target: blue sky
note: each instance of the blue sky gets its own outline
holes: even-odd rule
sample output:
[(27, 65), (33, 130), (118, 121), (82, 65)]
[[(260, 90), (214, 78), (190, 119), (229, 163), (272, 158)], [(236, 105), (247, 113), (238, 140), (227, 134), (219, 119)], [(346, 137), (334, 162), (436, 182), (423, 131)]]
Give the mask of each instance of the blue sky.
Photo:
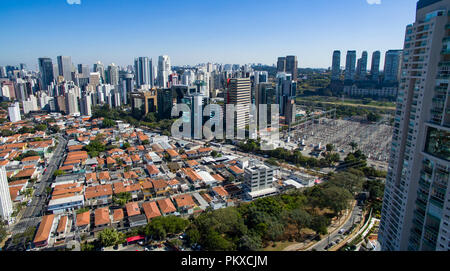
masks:
[[(372, 52), (380, 49), (384, 63), (384, 52), (389, 49), (402, 49), (405, 27), (414, 21), (416, 0), (208, 0), (21, 0), (0, 0), (0, 24), (2, 28), (2, 37), (0, 43), (0, 65), (26, 63), (30, 69), (37, 69), (37, 57), (49, 56), (55, 60), (57, 55), (70, 55), (74, 63), (91, 64), (98, 60), (106, 64), (113, 62), (119, 65), (132, 64), (135, 56), (149, 56), (155, 60), (158, 55), (167, 54), (171, 57), (172, 65), (194, 64), (206, 62), (231, 63), (255, 63), (274, 64), (278, 56), (293, 54), (298, 56), (300, 67), (330, 67), (332, 50), (338, 49), (344, 52), (340, 63), (345, 62), (345, 50), (356, 49), (359, 58), (363, 50), (369, 51), (369, 66)], [(82, 2), (70, 5), (67, 1)], [(370, 1), (382, 3), (369, 5)]]

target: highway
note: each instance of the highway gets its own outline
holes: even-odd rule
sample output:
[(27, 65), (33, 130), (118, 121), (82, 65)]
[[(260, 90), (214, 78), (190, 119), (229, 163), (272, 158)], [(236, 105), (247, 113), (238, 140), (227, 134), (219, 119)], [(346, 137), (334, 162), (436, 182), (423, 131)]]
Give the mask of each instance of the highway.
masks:
[(341, 233), (340, 234), (340, 230), (343, 229), (347, 231), (351, 228), (354, 223), (358, 223), (361, 221), (362, 217), (362, 207), (357, 205), (356, 205), (352, 212), (351, 216), (345, 224), (338, 229), (333, 232), (309, 248), (308, 249), (309, 251), (313, 249), (317, 250), (318, 251), (325, 251), (332, 246), (327, 247), (331, 242), (338, 243), (338, 239), (342, 240), (346, 237)]
[(12, 234), (22, 233), (29, 227), (36, 227), (45, 211), (47, 198), (46, 187), (50, 187), (52, 178), (54, 172), (60, 165), (67, 142), (60, 134), (57, 134), (58, 140), (58, 144), (51, 159), (46, 167), (47, 169), (41, 178), (41, 182), (37, 183), (38, 186), (35, 191), (32, 198), (30, 206), (27, 206), (20, 220), (13, 226), (11, 230)]

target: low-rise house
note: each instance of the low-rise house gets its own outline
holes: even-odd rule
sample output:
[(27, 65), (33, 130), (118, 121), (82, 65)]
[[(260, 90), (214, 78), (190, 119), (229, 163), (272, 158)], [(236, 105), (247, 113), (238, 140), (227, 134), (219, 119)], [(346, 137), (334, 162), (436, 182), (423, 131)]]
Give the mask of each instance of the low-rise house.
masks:
[(90, 206), (96, 206), (107, 205), (111, 203), (112, 201), (112, 196), (113, 192), (111, 184), (106, 184), (104, 185), (99, 185), (91, 187), (87, 187), (85, 191), (85, 196), (86, 204)]
[(124, 217), (124, 212), (122, 208), (118, 209), (115, 209), (113, 212), (113, 219), (112, 223), (115, 224), (121, 223), (123, 221)]
[(221, 186), (217, 186), (212, 188), (212, 192), (213, 192), (215, 196), (217, 196), (223, 200), (226, 201), (229, 197), (229, 195), (227, 191)]
[(154, 165), (147, 165), (146, 168), (148, 173), (151, 178), (157, 177), (160, 172), (156, 166)]
[(34, 165), (32, 166), (37, 166), (37, 165), (40, 161), (41, 160), (40, 156), (29, 156), (31, 157), (26, 157), (21, 160), (21, 163), (25, 166)]
[(146, 200), (153, 197), (154, 192), (153, 188), (153, 184), (151, 180), (152, 179), (146, 179), (140, 182), (144, 199), (145, 200)]
[(161, 216), (161, 213), (157, 206), (156, 202), (152, 201), (154, 202), (144, 202), (142, 206), (144, 210), (144, 212), (147, 218), (147, 219), (149, 223), (151, 219), (155, 217)]
[(166, 181), (162, 179), (158, 179), (156, 180), (152, 180), (153, 187), (154, 193), (155, 191), (156, 196), (159, 196), (167, 194), (169, 191), (169, 187), (167, 181)]
[(87, 212), (80, 213), (76, 215), (76, 226), (78, 229), (79, 230), (83, 232), (89, 231), (90, 227), (90, 217), (91, 219), (90, 211), (85, 211)]
[(38, 230), (34, 239), (33, 244), (37, 247), (43, 247), (47, 246), (50, 238), (50, 235), (54, 226), (53, 227), (55, 215), (51, 214), (52, 215), (47, 215), (43, 217), (39, 226)]
[(109, 216), (109, 211), (108, 207), (103, 207), (105, 208), (100, 208), (95, 210), (95, 227), (98, 231), (99, 230), (110, 225), (111, 223), (110, 214)]
[(127, 216), (129, 217), (141, 214), (141, 212), (139, 206), (137, 202), (130, 202), (125, 205), (125, 207), (127, 212)]
[(174, 196), (173, 199), (175, 203), (175, 205), (179, 211), (181, 213), (185, 212), (186, 213), (192, 214), (193, 213), (193, 209), (195, 206), (195, 204), (193, 200), (191, 195), (187, 194), (183, 194), (183, 195)]
[(167, 198), (159, 200), (158, 199), (157, 203), (160, 209), (162, 214), (164, 215), (168, 215), (173, 214), (176, 212), (176, 208), (170, 199), (171, 198)]

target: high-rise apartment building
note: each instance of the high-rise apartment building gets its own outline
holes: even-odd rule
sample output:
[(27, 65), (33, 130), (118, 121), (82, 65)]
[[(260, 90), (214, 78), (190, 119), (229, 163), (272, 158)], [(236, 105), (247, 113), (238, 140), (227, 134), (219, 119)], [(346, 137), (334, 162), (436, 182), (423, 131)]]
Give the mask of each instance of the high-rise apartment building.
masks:
[(370, 74), (370, 79), (373, 81), (377, 81), (379, 80), (379, 76), (380, 62), (381, 55), (380, 51), (374, 51), (372, 55), (371, 69)]
[(385, 55), (384, 74), (384, 82), (398, 82), (400, 73), (401, 62), (402, 50), (388, 50)]
[(152, 60), (147, 57), (139, 57), (137, 58), (136, 58), (134, 63), (135, 75), (135, 79), (137, 87), (138, 88), (140, 88), (142, 84), (143, 85), (150, 85), (152, 88), (154, 85), (153, 77), (154, 79), (153, 71), (153, 67)]
[(368, 55), (367, 51), (363, 51), (360, 59), (358, 59), (357, 64), (355, 80), (364, 80), (366, 79), (367, 69), (367, 65)]
[(104, 83), (106, 82), (105, 77), (105, 69), (103, 64), (101, 63), (103, 62), (97, 61), (93, 66), (93, 72), (98, 72), (100, 76), (101, 81), (100, 82), (100, 83)]
[(228, 90), (225, 98), (226, 104), (235, 104), (236, 116), (235, 126), (243, 130), (247, 124), (248, 126), (249, 120), (249, 108), (251, 101), (251, 85), (250, 78), (233, 78), (229, 80)]
[(8, 162), (7, 160), (2, 160), (4, 161), (0, 161), (0, 219), (3, 220), (10, 222), (11, 216), (13, 212), (13, 207), (10, 195), (7, 177), (6, 173), (5, 166)]
[(59, 75), (63, 77), (65, 81), (72, 81), (72, 72), (73, 68), (71, 58), (70, 56), (59, 56), (57, 57), (58, 69)]
[(379, 239), (383, 250), (437, 250), (448, 251), (450, 247), (450, 196), (449, 181), (450, 159), (450, 91), (449, 87), (450, 53), (450, 21), (449, 16), (450, 2), (445, 0), (420, 0), (417, 4), (416, 21), (406, 27), (401, 73), (391, 150), (380, 224)]
[(341, 53), (339, 50), (335, 50), (333, 53), (332, 60), (332, 70), (331, 79), (334, 80), (339, 80), (341, 71), (340, 69)]
[(285, 72), (286, 68), (286, 58), (284, 57), (278, 57), (277, 64), (277, 72)]
[(11, 122), (17, 122), (21, 120), (20, 109), (20, 104), (17, 102), (16, 102), (12, 104), (8, 107), (8, 112), (9, 118)]
[(355, 69), (356, 61), (356, 51), (352, 50), (348, 51), (347, 52), (346, 59), (345, 76), (345, 80), (354, 80), (355, 78), (355, 73), (356, 67)]
[(168, 83), (169, 75), (171, 72), (171, 67), (170, 60), (169, 56), (165, 55), (161, 56), (159, 56), (158, 61), (158, 85), (160, 88), (164, 88), (168, 87)]
[(39, 58), (38, 60), (41, 83), (40, 87), (41, 87), (42, 90), (47, 90), (48, 86), (50, 86), (54, 79), (53, 72), (53, 66), (52, 59), (50, 58)]
[(113, 62), (112, 64), (108, 66), (108, 83), (114, 86), (117, 86), (119, 83), (119, 71), (118, 66), (116, 66)]
[(290, 74), (292, 75), (292, 79), (293, 81), (297, 81), (298, 73), (298, 63), (297, 56), (292, 56), (292, 55), (290, 56), (286, 56), (286, 65), (285, 72)]

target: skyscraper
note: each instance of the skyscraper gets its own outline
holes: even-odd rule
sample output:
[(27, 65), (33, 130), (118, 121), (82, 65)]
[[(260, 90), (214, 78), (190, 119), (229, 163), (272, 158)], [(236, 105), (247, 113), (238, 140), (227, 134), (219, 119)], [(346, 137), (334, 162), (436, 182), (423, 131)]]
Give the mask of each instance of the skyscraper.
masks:
[(152, 60), (147, 57), (139, 57), (137, 58), (136, 58), (134, 63), (135, 75), (135, 79), (137, 87), (138, 89), (142, 85), (149, 85), (152, 87), (154, 86), (153, 77), (154, 79), (153, 70)]
[(356, 71), (356, 80), (365, 80), (366, 78), (367, 71), (367, 67), (368, 53), (365, 51), (363, 51), (362, 56), (359, 60), (358, 58), (358, 63)]
[(58, 56), (57, 59), (59, 75), (64, 77), (65, 81), (72, 81), (72, 72), (73, 68), (71, 58), (70, 56)]
[(41, 87), (42, 90), (47, 90), (48, 86), (52, 83), (54, 79), (53, 74), (53, 64), (51, 59), (49, 58), (39, 58), (38, 60), (41, 83), (40, 87)]
[(277, 64), (277, 72), (285, 72), (286, 68), (286, 58), (284, 57), (278, 57)]
[(9, 222), (12, 214), (13, 212), (13, 207), (11, 199), (9, 190), (7, 177), (6, 173), (5, 166), (8, 162), (7, 160), (2, 160), (4, 161), (0, 161), (0, 216), (0, 220), (5, 220)]
[(118, 66), (116, 66), (113, 62), (112, 64), (108, 66), (108, 83), (114, 86), (117, 86), (119, 83), (119, 71)]
[(450, 10), (450, 2), (442, 0), (420, 0), (417, 4), (416, 21), (406, 27), (403, 60), (390, 157), (380, 224), (379, 239), (383, 250), (435, 250), (448, 251), (450, 247), (450, 204), (449, 181), (450, 159), (450, 132), (449, 73), (450, 45), (448, 41), (450, 37), (448, 10)]
[(340, 68), (341, 53), (339, 50), (335, 50), (333, 53), (332, 60), (332, 72), (331, 79), (334, 80), (339, 80), (341, 71)]
[(105, 69), (103, 64), (99, 61), (97, 61), (93, 66), (93, 72), (98, 72), (100, 76), (101, 80), (101, 83), (105, 83), (106, 82), (105, 77)]
[(251, 102), (251, 83), (249, 78), (234, 78), (229, 81), (228, 89), (225, 100), (226, 100), (226, 104), (235, 104), (236, 116), (235, 126), (243, 130), (249, 122), (249, 106)]
[(385, 55), (384, 74), (384, 82), (398, 82), (399, 75), (400, 73), (402, 50), (388, 50)]
[(297, 56), (292, 56), (292, 55), (286, 57), (286, 65), (285, 72), (290, 74), (292, 75), (292, 79), (293, 81), (297, 81), (298, 71), (298, 65)]
[(169, 75), (171, 72), (171, 67), (170, 60), (169, 56), (165, 55), (161, 56), (159, 56), (158, 63), (158, 86), (162, 88), (164, 88), (168, 87), (168, 79)]
[(381, 55), (380, 51), (375, 51), (374, 53), (373, 51), (372, 58), (371, 66), (370, 79), (373, 81), (378, 81), (379, 79), (379, 75), (380, 59)]
[(77, 68), (78, 68), (77, 70), (80, 76), (80, 77), (85, 78), (89, 78), (90, 72), (89, 67), (87, 65), (79, 64), (78, 64)]
[(355, 73), (356, 55), (356, 51), (352, 50), (348, 51), (347, 52), (346, 59), (345, 76), (345, 80), (354, 80), (355, 78)]

